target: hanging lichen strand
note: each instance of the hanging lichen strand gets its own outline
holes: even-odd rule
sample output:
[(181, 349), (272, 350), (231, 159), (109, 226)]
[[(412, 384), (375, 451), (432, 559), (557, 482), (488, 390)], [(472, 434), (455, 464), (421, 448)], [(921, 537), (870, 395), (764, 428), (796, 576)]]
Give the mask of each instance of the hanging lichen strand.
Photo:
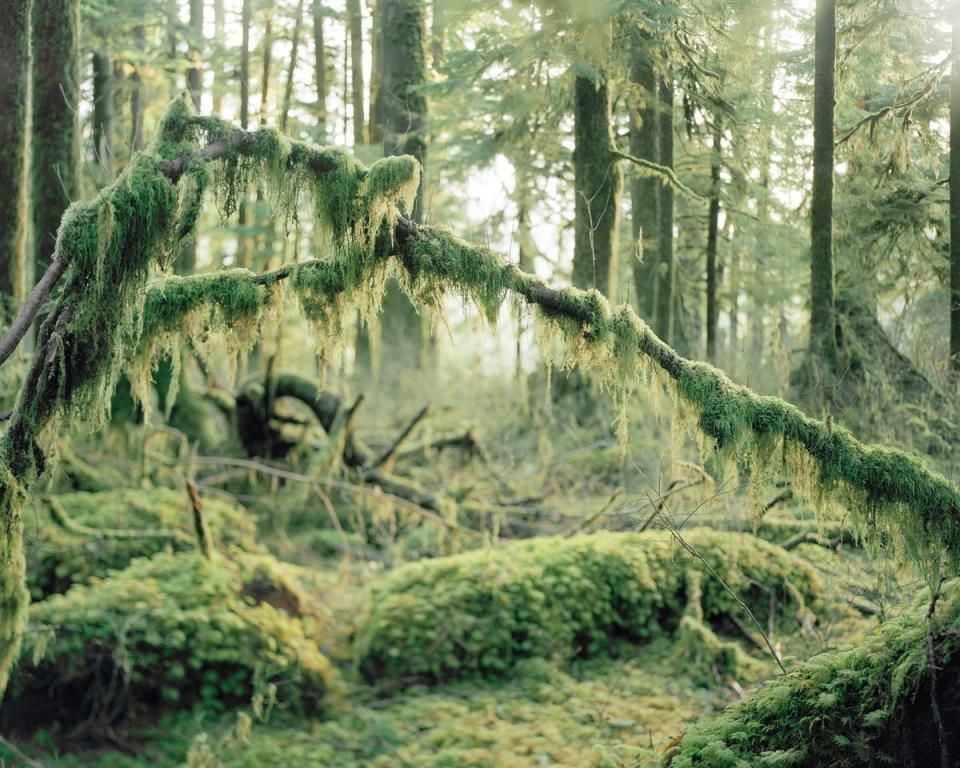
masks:
[[(535, 309), (550, 359), (564, 366), (580, 365), (593, 370), (621, 403), (658, 367), (668, 375), (679, 404), (693, 415), (700, 434), (724, 454), (751, 457), (754, 476), (763, 478), (780, 465), (793, 474), (797, 492), (820, 506), (831, 501), (849, 507), (864, 532), (897, 532), (908, 556), (923, 564), (947, 554), (955, 564), (960, 557), (960, 491), (912, 457), (896, 450), (862, 444), (847, 431), (810, 418), (780, 399), (760, 396), (731, 382), (717, 369), (682, 358), (647, 328), (628, 306), (613, 311), (597, 291), (555, 290), (481, 246), (469, 244), (441, 228), (416, 226), (401, 215), (418, 187), (419, 165), (410, 157), (381, 159), (368, 170), (342, 151), (289, 141), (270, 129), (243, 133), (217, 118), (192, 117), (186, 104), (178, 101), (168, 112), (151, 147), (134, 157), (118, 181), (90, 202), (73, 206), (64, 217), (56, 248), (72, 265), (41, 333), (37, 352), (0, 450), (0, 688), (4, 687), (19, 645), (27, 603), (20, 524), (20, 503), (43, 466), (43, 446), (59, 425), (102, 416), (119, 369), (129, 363), (142, 372), (150, 359), (182, 336), (196, 336), (200, 330), (233, 331), (232, 343), (257, 329), (280, 281), (290, 278), (294, 294), (319, 333), (321, 352), (336, 346), (346, 308), (375, 309), (388, 271), (398, 266), (403, 287), (422, 311), (439, 311), (444, 296), (455, 295), (475, 304), (486, 320), (494, 321), (507, 294), (514, 293)], [(242, 270), (161, 280), (146, 289), (150, 271), (165, 266), (181, 240), (193, 231), (206, 186), (212, 185), (223, 213), (232, 212), (242, 190), (255, 181), (262, 182), (279, 216), (295, 222), (301, 191), (311, 193), (317, 230), (327, 248), (325, 258), (258, 275)]]
[[(654, 365), (669, 376), (673, 395), (701, 436), (725, 457), (738, 455), (752, 462), (751, 472), (760, 480), (781, 469), (791, 476), (796, 492), (821, 509), (836, 503), (850, 510), (863, 535), (894, 534), (907, 557), (923, 565), (937, 562), (944, 553), (955, 563), (960, 557), (960, 492), (944, 478), (928, 469), (916, 458), (895, 449), (861, 444), (848, 430), (813, 419), (779, 398), (760, 396), (731, 382), (722, 372), (706, 364), (685, 360), (659, 339), (627, 305), (613, 312), (599, 292), (551, 288), (538, 278), (524, 273), (485, 247), (469, 244), (440, 228), (415, 225), (403, 218), (396, 221), (393, 238), (385, 238), (357, 261), (344, 257), (304, 262), (261, 275), (245, 274), (249, 289), (290, 278), (301, 303), (324, 337), (335, 340), (343, 312), (357, 296), (357, 287), (372, 281), (379, 284), (391, 261), (400, 265), (401, 284), (422, 311), (438, 311), (444, 296), (456, 296), (475, 305), (485, 319), (493, 323), (506, 296), (513, 292), (536, 310), (548, 358), (565, 368), (577, 365), (590, 369), (621, 404), (640, 384), (650, 379)], [(191, 282), (210, 278), (196, 277), (180, 281), (184, 291)], [(236, 273), (225, 273), (224, 280), (238, 280)], [(253, 317), (261, 308), (251, 308)]]
[[(99, 424), (109, 407), (109, 396), (124, 365), (135, 367), (142, 395), (150, 359), (174, 345), (174, 338), (214, 325), (237, 347), (255, 341), (264, 309), (271, 304), (271, 283), (240, 269), (187, 279), (168, 277), (146, 291), (151, 274), (164, 271), (184, 240), (193, 233), (207, 187), (212, 186), (225, 213), (233, 209), (241, 190), (254, 181), (263, 182), (277, 211), (294, 220), (303, 187), (313, 194), (317, 227), (330, 250), (329, 264), (341, 275), (336, 296), (349, 298), (371, 274), (375, 240), (380, 232), (389, 232), (400, 216), (400, 205), (409, 204), (419, 184), (419, 165), (410, 157), (389, 158), (366, 170), (346, 153), (288, 141), (271, 129), (242, 134), (218, 119), (193, 117), (188, 101), (180, 100), (169, 107), (149, 148), (134, 156), (117, 181), (90, 201), (73, 205), (65, 214), (58, 233), (55, 259), (69, 265), (50, 313), (40, 331), (36, 353), (0, 446), (0, 694), (5, 689), (24, 629), (28, 599), (22, 541), (21, 506), (33, 482), (44, 469), (46, 451), (56, 432), (81, 420)], [(317, 307), (329, 293), (315, 282), (303, 284), (303, 296), (320, 291), (307, 307)], [(330, 310), (315, 309), (325, 319)]]

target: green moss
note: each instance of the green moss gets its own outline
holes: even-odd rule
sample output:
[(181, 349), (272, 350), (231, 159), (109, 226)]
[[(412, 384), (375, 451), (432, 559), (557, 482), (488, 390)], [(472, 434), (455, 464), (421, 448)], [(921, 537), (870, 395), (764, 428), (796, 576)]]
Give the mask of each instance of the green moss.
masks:
[[(187, 491), (131, 489), (96, 493), (78, 492), (51, 497), (50, 502), (62, 510), (61, 521), (51, 514), (50, 503), (37, 502), (26, 507), (24, 524), (30, 538), (27, 553), (29, 589), (34, 600), (65, 591), (73, 584), (87, 582), (94, 577), (105, 577), (109, 571), (124, 568), (132, 559), (167, 550), (189, 552), (198, 549)], [(215, 545), (238, 546), (248, 551), (256, 551), (255, 522), (243, 508), (215, 499), (205, 499), (204, 511)]]
[[(766, 765), (843, 766), (934, 764), (940, 757), (929, 710), (929, 672), (926, 621), (927, 601), (921, 601), (908, 613), (877, 628), (852, 650), (820, 654), (784, 676), (771, 680), (756, 694), (716, 719), (695, 725), (680, 743), (669, 765), (673, 768)], [(937, 656), (941, 670), (941, 691), (949, 691), (955, 687), (960, 633), (960, 584), (948, 585), (938, 611)], [(955, 716), (955, 709), (942, 711), (943, 717)]]
[[(502, 550), (476, 552), (412, 564), (394, 571), (375, 591), (359, 623), (355, 647), (359, 668), (368, 680), (392, 683), (420, 679), (435, 681), (464, 676), (503, 674), (521, 659), (533, 657), (567, 659), (615, 652), (620, 642), (646, 641), (677, 629), (688, 603), (688, 572), (704, 567), (681, 551), (666, 532), (639, 534), (599, 534), (568, 539), (543, 539)], [(770, 588), (779, 593), (789, 622), (806, 608), (796, 600), (816, 602), (821, 587), (816, 574), (802, 560), (753, 537), (695, 529), (685, 537), (754, 611), (767, 615)], [(700, 622), (715, 623), (740, 611), (733, 598), (715, 580), (703, 579)]]
[[(29, 621), (36, 629), (26, 642), (21, 666), (12, 686), (20, 717), (37, 726), (70, 726), (104, 727), (117, 716), (115, 707), (121, 702), (127, 715), (156, 710), (158, 700), (170, 707), (190, 705), (198, 701), (215, 710), (226, 704), (250, 701), (251, 697), (278, 699), (302, 706), (316, 706), (332, 679), (332, 668), (311, 633), (317, 624), (297, 609), (305, 602), (283, 564), (267, 556), (240, 555), (237, 561), (218, 557), (211, 561), (198, 554), (161, 553), (151, 558), (135, 560), (127, 568), (32, 605)], [(64, 712), (44, 701), (51, 680), (70, 684), (63, 694), (77, 696), (75, 707)], [(100, 689), (105, 675), (114, 681), (111, 689)]]

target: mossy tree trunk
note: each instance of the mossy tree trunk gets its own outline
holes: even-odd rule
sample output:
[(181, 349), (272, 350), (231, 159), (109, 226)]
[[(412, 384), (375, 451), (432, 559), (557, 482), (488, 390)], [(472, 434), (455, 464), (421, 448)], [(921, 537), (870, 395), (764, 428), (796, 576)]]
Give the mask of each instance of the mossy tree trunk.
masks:
[(611, 125), (610, 91), (606, 81), (576, 76), (574, 87), (575, 146), (573, 160), (575, 175), (575, 236), (573, 274), (573, 285), (583, 288), (593, 287), (609, 298), (614, 299), (617, 287), (617, 265), (619, 226), (619, 209), (622, 175), (619, 165), (613, 154), (614, 146)]
[(718, 264), (717, 255), (720, 202), (720, 190), (722, 151), (722, 126), (719, 114), (715, 118), (711, 165), (711, 188), (708, 215), (708, 227), (706, 249), (706, 350), (708, 359), (714, 361), (716, 357), (719, 310), (718, 299)]
[(363, 64), (363, 18), (360, 0), (347, 0), (347, 12), (349, 20), (350, 39), (351, 79), (351, 97), (354, 144), (360, 145), (368, 144), (365, 115), (365, 95)]
[(327, 68), (324, 23), (325, 13), (322, 0), (313, 0), (312, 12), (313, 16), (314, 44), (314, 74), (317, 98), (316, 107), (317, 126), (320, 143), (325, 145), (327, 137), (327, 115), (326, 100), (328, 93)]
[(31, 0), (0, 0), (0, 12), (4, 21), (0, 26), (0, 116), (0, 193), (0, 304), (0, 324), (5, 325), (13, 313), (15, 303), (24, 297), (28, 272), (26, 236), (28, 231), (27, 209), (29, 126), (28, 103)]
[[(245, 130), (249, 129), (250, 121), (250, 34), (252, 22), (252, 0), (243, 0), (241, 10), (241, 37), (239, 79), (239, 118), (241, 128)], [(243, 194), (238, 206), (238, 224), (239, 228), (237, 258), (237, 267), (249, 267), (252, 260), (249, 235), (247, 228), (249, 221), (249, 205), (246, 193)]]
[(831, 369), (835, 368), (837, 351), (836, 343), (834, 293), (833, 250), (834, 93), (835, 87), (836, 19), (836, 0), (816, 0), (814, 107), (814, 134), (813, 183), (811, 205), (811, 254), (810, 351)]
[[(410, 154), (425, 167), (426, 145), (424, 133), (427, 111), (426, 98), (416, 88), (426, 82), (426, 65), (424, 49), (425, 13), (423, 0), (380, 0), (381, 44), (381, 62), (380, 113), (382, 120), (383, 150), (385, 156)], [(395, 282), (391, 282), (383, 299), (383, 309), (380, 320), (382, 348), (384, 352), (384, 370), (388, 379), (393, 378), (389, 368), (417, 366), (423, 362), (424, 336), (421, 318), (408, 298)], [(413, 219), (421, 223), (424, 218), (424, 183), (422, 177), (413, 212)]]
[[(659, 190), (659, 209), (657, 287), (656, 305), (653, 318), (655, 332), (668, 344), (672, 342), (674, 317), (675, 260), (673, 240), (674, 192), (670, 184), (661, 184)], [(673, 168), (674, 146), (674, 84), (671, 74), (662, 76), (659, 86), (660, 97), (659, 138), (660, 164)]]
[(950, 80), (950, 158), (949, 189), (950, 205), (949, 210), (950, 222), (950, 345), (951, 369), (956, 373), (960, 373), (960, 59), (960, 2), (955, 1), (952, 5), (954, 12), (954, 18), (952, 30), (952, 45), (954, 56)]
[(80, 165), (80, 149), (78, 115), (80, 96), (80, 70), (78, 44), (79, 28), (79, 0), (33, 0), (33, 68), (31, 168), (31, 198), (33, 223), (34, 269), (37, 276), (41, 275), (47, 266), (55, 245), (57, 231), (64, 211), (71, 201), (79, 197)]
[[(659, 219), (659, 180), (651, 175), (634, 174), (630, 183), (632, 235), (642, 261), (634, 261), (633, 270), (636, 305), (642, 317), (649, 319), (653, 317), (656, 296), (657, 250)], [(636, 106), (631, 112), (629, 140), (631, 155), (659, 163), (657, 84), (651, 49), (652, 38), (636, 30), (631, 43), (630, 78)]]

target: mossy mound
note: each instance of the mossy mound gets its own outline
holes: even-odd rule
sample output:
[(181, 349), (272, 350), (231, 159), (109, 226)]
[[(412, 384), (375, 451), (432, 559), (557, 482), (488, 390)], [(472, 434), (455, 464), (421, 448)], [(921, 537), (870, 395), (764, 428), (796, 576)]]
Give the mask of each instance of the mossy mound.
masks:
[[(746, 768), (750, 766), (790, 766), (851, 768), (881, 765), (922, 766), (941, 765), (941, 744), (931, 703), (930, 653), (926, 620), (927, 603), (922, 601), (904, 615), (877, 628), (852, 650), (842, 653), (826, 653), (815, 657), (784, 676), (770, 681), (752, 697), (713, 720), (693, 726), (677, 747), (670, 763), (671, 768)], [(947, 585), (938, 607), (932, 639), (936, 663), (937, 708), (945, 726), (944, 746), (951, 766), (960, 758), (960, 733), (956, 729), (960, 706), (960, 581)]]
[[(197, 548), (192, 507), (186, 492), (167, 489), (139, 490), (130, 489), (95, 493), (79, 492), (50, 497), (48, 502), (38, 501), (24, 511), (24, 532), (27, 544), (28, 582), (32, 599), (37, 600), (66, 591), (72, 584), (85, 582), (94, 576), (104, 577), (110, 571), (124, 568), (132, 559), (166, 551), (189, 551)], [(255, 522), (249, 513), (237, 505), (217, 499), (203, 499), (203, 512), (214, 542), (252, 551), (257, 550)]]
[[(481, 551), (417, 563), (396, 569), (374, 593), (360, 620), (354, 647), (360, 671), (368, 680), (393, 683), (412, 680), (441, 681), (461, 676), (494, 675), (509, 670), (520, 659), (530, 657), (571, 659), (615, 652), (621, 643), (645, 641), (674, 631), (687, 613), (719, 629), (732, 617), (748, 621), (732, 596), (706, 570), (704, 563), (684, 551), (668, 533), (658, 531), (641, 534), (597, 534), (568, 539), (539, 539), (501, 550)], [(694, 529), (683, 535), (709, 565), (758, 615), (767, 616), (772, 589), (782, 618), (793, 623), (820, 594), (820, 581), (809, 565), (777, 547), (747, 535)], [(689, 595), (689, 572), (703, 572), (698, 596)], [(696, 610), (687, 611), (690, 597), (699, 598)]]
[(215, 711), (232, 704), (284, 701), (297, 708), (316, 709), (332, 677), (331, 665), (318, 646), (317, 621), (303, 610), (307, 602), (293, 570), (269, 556), (239, 554), (235, 560), (219, 556), (210, 561), (195, 553), (162, 553), (133, 561), (128, 568), (33, 605), (30, 610), (30, 627), (20, 662), (0, 713), (1, 725), (16, 732), (42, 727), (61, 731), (66, 736), (94, 732), (168, 708), (200, 704)]

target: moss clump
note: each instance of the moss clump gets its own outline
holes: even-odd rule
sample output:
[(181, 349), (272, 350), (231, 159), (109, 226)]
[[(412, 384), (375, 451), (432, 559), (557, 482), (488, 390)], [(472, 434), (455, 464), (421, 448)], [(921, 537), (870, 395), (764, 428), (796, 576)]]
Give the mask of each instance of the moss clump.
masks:
[[(188, 706), (198, 702), (213, 710), (257, 697), (308, 707), (316, 707), (332, 678), (332, 668), (311, 633), (315, 623), (295, 609), (306, 602), (284, 565), (267, 556), (240, 556), (238, 561), (219, 558), (208, 560), (198, 554), (161, 553), (149, 559), (137, 559), (126, 569), (34, 604), (30, 611), (31, 632), (25, 645), (22, 661), (0, 716), (13, 730), (59, 727), (103, 728), (156, 711), (157, 705)], [(52, 700), (48, 694), (52, 686), (59, 692)]]
[[(197, 550), (192, 511), (186, 491), (130, 489), (95, 493), (79, 492), (51, 497), (46, 504), (38, 501), (25, 509), (24, 524), (27, 537), (28, 583), (32, 599), (41, 599), (49, 595), (66, 591), (72, 584), (88, 582), (93, 577), (105, 577), (109, 571), (124, 568), (132, 559), (167, 550), (188, 552)], [(256, 551), (255, 522), (244, 509), (216, 499), (205, 499), (204, 511), (214, 542), (219, 545), (233, 545), (248, 551)]]
[[(939, 764), (939, 742), (930, 707), (930, 672), (926, 622), (927, 601), (921, 601), (908, 613), (875, 629), (855, 648), (844, 653), (823, 653), (786, 674), (767, 683), (759, 692), (714, 720), (698, 724), (689, 730), (669, 764), (673, 768), (707, 767), (734, 768), (758, 765), (849, 766)], [(939, 708), (948, 728), (948, 744), (956, 758), (960, 738), (951, 725), (960, 713), (957, 683), (960, 670), (960, 583), (946, 585), (939, 609), (934, 644), (938, 667)]]
[(164, 400), (172, 406), (176, 400), (179, 378), (180, 349), (183, 340), (187, 340), (195, 352), (206, 358), (213, 340), (224, 341), (228, 355), (234, 359), (248, 351), (259, 337), (261, 326), (273, 303), (274, 297), (272, 288), (258, 281), (253, 273), (244, 269), (232, 269), (186, 277), (172, 276), (161, 279), (148, 287), (140, 316), (134, 320), (139, 330), (139, 344), (128, 365), (132, 391), (145, 410), (149, 410), (152, 373), (163, 358), (172, 361), (173, 369), (170, 373), (170, 390), (164, 394)]
[[(702, 564), (683, 553), (666, 532), (639, 534), (598, 534), (563, 540), (547, 539), (524, 543), (506, 550), (482, 551), (409, 565), (394, 571), (374, 593), (360, 621), (354, 648), (360, 670), (370, 681), (431, 680), (504, 673), (522, 658), (589, 657), (615, 651), (620, 641), (645, 641), (676, 629), (687, 606), (688, 570), (700, 571)], [(767, 614), (770, 590), (776, 591), (791, 620), (820, 594), (818, 576), (803, 561), (778, 548), (748, 536), (695, 529), (686, 538), (753, 610)], [(715, 581), (705, 577), (700, 602), (703, 622), (714, 623), (739, 611), (734, 599)]]

